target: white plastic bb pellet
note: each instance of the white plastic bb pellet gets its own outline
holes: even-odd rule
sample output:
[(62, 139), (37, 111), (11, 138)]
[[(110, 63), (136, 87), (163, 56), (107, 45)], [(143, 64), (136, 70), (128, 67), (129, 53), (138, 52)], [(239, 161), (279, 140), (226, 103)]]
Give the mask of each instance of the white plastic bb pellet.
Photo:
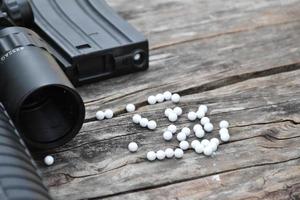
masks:
[(164, 99), (167, 101), (171, 100), (172, 94), (171, 92), (167, 91), (163, 93)]
[(114, 113), (113, 112), (111, 109), (106, 109), (104, 113), (105, 114), (105, 118), (109, 119), (113, 118)]
[(194, 150), (196, 146), (197, 145), (201, 144), (199, 140), (194, 140), (191, 142), (191, 146)]
[(48, 166), (50, 166), (54, 164), (54, 157), (50, 155), (46, 156), (44, 159), (44, 163)]
[(176, 150), (175, 148), (174, 155), (175, 157), (179, 159), (180, 158), (182, 158), (184, 154), (183, 150), (179, 148), (177, 148)]
[(189, 112), (188, 115), (188, 119), (191, 121), (195, 121), (197, 118), (197, 114), (194, 112)]
[(189, 148), (189, 143), (186, 141), (181, 141), (179, 145), (180, 148), (185, 151), (186, 150)]
[(179, 103), (180, 101), (180, 95), (178, 94), (173, 94), (171, 98), (172, 102), (175, 103)]
[(203, 129), (198, 129), (197, 131), (196, 129), (195, 136), (198, 138), (203, 138), (205, 135), (205, 133)]
[(177, 114), (172, 111), (173, 112), (169, 113), (168, 119), (170, 122), (174, 122), (177, 121), (178, 117), (179, 116), (175, 115)]
[(197, 144), (196, 144), (194, 149), (196, 153), (200, 154), (203, 153), (204, 147), (201, 143)]
[(105, 113), (103, 111), (100, 111), (96, 112), (96, 118), (99, 120), (103, 120), (105, 117)]
[(156, 104), (157, 100), (156, 102), (156, 97), (152, 95), (148, 97), (148, 104), (152, 105)]
[(176, 107), (172, 110), (176, 113), (177, 116), (181, 116), (183, 112), (181, 108), (180, 107)]
[(149, 120), (147, 118), (143, 118), (139, 121), (141, 122), (139, 123), (141, 127), (147, 127)]
[(137, 114), (136, 114), (132, 117), (132, 121), (136, 124), (139, 124), (142, 118), (141, 115)]
[(150, 151), (146, 154), (148, 155), (146, 156), (149, 161), (154, 161), (156, 158), (156, 153), (154, 151)]
[(201, 110), (205, 112), (206, 114), (208, 111), (208, 107), (205, 105), (200, 105), (198, 109), (199, 110)]
[(185, 133), (187, 137), (188, 136), (191, 134), (191, 130), (187, 127), (183, 127), (185, 128), (182, 128), (181, 132)]
[(130, 112), (134, 112), (135, 110), (136, 109), (134, 104), (127, 104), (126, 107), (126, 111), (130, 113)]
[(128, 149), (130, 152), (136, 152), (138, 150), (138, 146), (137, 143), (133, 142), (131, 142), (130, 144), (129, 142)]
[(201, 141), (201, 144), (205, 147), (209, 145), (210, 143), (210, 141), (206, 139), (205, 139)]
[(152, 121), (149, 121), (147, 125), (148, 129), (153, 130), (155, 130), (157, 128), (157, 124), (154, 120), (150, 120)]
[(212, 123), (206, 123), (204, 126), (204, 130), (207, 132), (212, 132), (214, 127)]
[(203, 117), (200, 122), (201, 122), (202, 125), (204, 125), (208, 123), (210, 123), (210, 119), (207, 117)]
[(167, 158), (172, 158), (174, 155), (174, 150), (170, 148), (168, 148), (165, 150), (165, 154)]
[(174, 111), (170, 108), (166, 108), (168, 109), (165, 109), (164, 113), (166, 117), (169, 117), (169, 114), (173, 112)]
[(163, 136), (164, 140), (168, 141), (172, 140), (173, 136), (172, 132), (168, 131), (165, 131), (163, 134)]
[(187, 137), (185, 133), (181, 132), (180, 131), (177, 135), (177, 139), (178, 141), (182, 141), (186, 140)]
[(172, 124), (168, 126), (167, 130), (168, 130), (172, 133), (174, 134), (175, 132), (176, 134), (177, 128), (174, 124)]
[(162, 150), (160, 150), (156, 152), (156, 158), (159, 160), (161, 160), (165, 159), (166, 156), (164, 151)]
[(223, 120), (219, 123), (219, 127), (222, 128), (228, 128), (229, 126), (229, 122), (225, 120)]
[(158, 94), (155, 96), (156, 100), (158, 103), (162, 103), (165, 99), (164, 100), (164, 95), (159, 93), (160, 94)]

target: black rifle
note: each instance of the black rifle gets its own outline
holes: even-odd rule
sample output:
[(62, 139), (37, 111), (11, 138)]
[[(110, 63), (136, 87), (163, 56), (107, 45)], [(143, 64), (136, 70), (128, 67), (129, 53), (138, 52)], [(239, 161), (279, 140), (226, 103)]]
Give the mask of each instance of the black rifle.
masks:
[(148, 41), (137, 31), (113, 11), (104, 0), (2, 0), (1, 4), (0, 19), (0, 102), (3, 102), (0, 106), (0, 199), (50, 199), (47, 189), (43, 185), (34, 163), (26, 146), (32, 149), (45, 149), (54, 148), (64, 144), (73, 138), (79, 131), (84, 121), (85, 109), (83, 102), (73, 85), (77, 86), (106, 78), (148, 69)]

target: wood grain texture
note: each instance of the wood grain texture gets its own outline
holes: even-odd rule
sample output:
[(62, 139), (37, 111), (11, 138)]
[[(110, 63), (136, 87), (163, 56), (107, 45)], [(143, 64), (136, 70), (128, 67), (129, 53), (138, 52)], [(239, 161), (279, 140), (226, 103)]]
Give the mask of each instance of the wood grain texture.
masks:
[[(236, 0), (188, 0), (184, 1), (174, 0), (159, 1), (133, 0), (129, 2), (124, 0), (110, 0), (110, 4), (149, 38), (151, 49), (150, 67), (148, 71), (124, 76), (84, 86), (78, 89), (85, 101), (87, 112), (87, 119), (79, 135), (68, 144), (51, 152), (37, 153), (37, 157), (50, 153), (56, 157), (56, 164), (49, 168), (40, 164), (46, 182), (50, 187), (52, 195), (57, 199), (181, 199), (299, 199), (300, 181), (300, 131), (300, 0), (279, 1), (271, 0), (256, 0), (252, 1)], [(169, 102), (150, 106), (146, 104), (146, 96), (167, 90), (182, 94), (181, 106), (185, 113), (203, 103), (209, 106), (209, 114), (215, 126), (223, 119), (230, 121), (231, 142), (221, 145), (216, 155), (211, 159), (188, 150), (182, 160), (175, 159), (149, 163), (145, 158), (146, 151), (179, 146), (176, 140), (167, 143), (162, 140), (162, 132), (169, 123), (163, 116), (164, 108), (175, 106)], [(157, 130), (151, 131), (138, 127), (131, 122), (132, 114), (124, 113), (124, 106), (128, 103), (135, 103), (138, 108), (137, 112), (158, 122)], [(111, 107), (117, 114), (116, 118), (99, 122), (94, 119), (95, 111)], [(127, 152), (127, 146), (130, 141), (136, 141), (141, 148), (135, 155)], [(179, 127), (193, 126), (185, 117), (181, 117), (177, 123)], [(218, 136), (217, 129), (208, 138)]]

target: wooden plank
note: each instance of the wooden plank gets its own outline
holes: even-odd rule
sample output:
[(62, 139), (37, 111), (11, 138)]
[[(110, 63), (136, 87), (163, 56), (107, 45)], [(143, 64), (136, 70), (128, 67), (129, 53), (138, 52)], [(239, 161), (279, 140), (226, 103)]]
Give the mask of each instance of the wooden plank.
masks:
[(220, 174), (214, 175), (170, 185), (163, 187), (146, 190), (105, 198), (106, 199), (115, 200), (119, 199), (124, 200), (150, 200), (154, 199), (158, 200), (171, 199), (189, 200), (196, 199), (206, 199), (210, 200), (217, 199), (238, 199), (261, 200), (269, 200), (278, 199), (276, 200), (297, 199), (300, 197), (300, 173), (295, 174), (290, 172), (300, 171), (300, 159), (292, 160), (269, 165), (257, 166), (245, 169), (236, 170)]
[[(50, 168), (44, 168), (43, 171), (48, 183), (51, 187), (52, 194), (59, 199), (75, 199), (97, 197), (120, 194), (154, 187), (158, 187), (200, 178), (230, 171), (274, 164), (300, 158), (298, 142), (300, 142), (299, 131), (299, 100), (300, 96), (299, 85), (299, 78), (300, 70), (249, 80), (197, 95), (188, 95), (183, 98), (182, 105), (193, 109), (201, 102), (208, 102), (212, 110), (211, 118), (216, 122), (225, 118), (231, 122), (232, 142), (221, 145), (220, 150), (214, 158), (208, 158), (197, 155), (191, 151), (187, 152), (182, 160), (171, 160), (160, 162), (149, 163), (144, 158), (147, 151), (152, 149), (156, 150), (166, 147), (166, 143), (162, 140), (161, 133), (167, 123), (165, 119), (158, 120), (160, 125), (158, 130), (154, 132), (147, 131), (130, 124), (130, 115), (126, 114), (113, 120), (111, 125), (104, 128), (107, 134), (111, 135), (106, 139), (99, 139), (102, 137), (100, 131), (103, 126), (98, 123), (100, 130), (86, 132), (91, 138), (85, 139), (87, 143), (65, 149), (55, 155), (56, 159), (56, 165)], [(157, 118), (162, 118), (164, 104), (151, 107), (147, 106), (142, 110), (149, 116)], [(131, 154), (126, 150), (128, 142), (134, 140), (142, 146), (137, 154)], [(182, 126), (189, 124), (184, 118), (178, 123)], [(173, 147), (177, 146), (177, 141), (172, 141), (168, 146)], [(293, 89), (293, 97), (291, 94), (289, 89)], [(112, 122), (106, 120), (106, 125)], [(283, 83), (278, 85), (277, 81)]]

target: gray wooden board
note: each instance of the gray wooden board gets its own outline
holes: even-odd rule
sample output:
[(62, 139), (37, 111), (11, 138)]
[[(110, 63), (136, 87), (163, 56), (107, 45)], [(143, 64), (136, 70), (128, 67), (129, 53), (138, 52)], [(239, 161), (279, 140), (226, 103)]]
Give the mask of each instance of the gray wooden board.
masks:
[[(99, 198), (122, 199), (276, 199), (299, 198), (300, 126), (300, 38), (300, 1), (292, 0), (283, 1), (259, 0), (250, 1), (194, 0), (138, 1), (112, 0), (108, 2), (149, 38), (151, 49), (150, 67), (148, 71), (124, 76), (84, 86), (78, 89), (85, 101), (87, 110), (86, 122), (78, 136), (66, 145), (53, 151), (41, 154), (50, 153), (54, 155), (57, 163), (49, 168), (39, 165), (55, 199), (78, 199)], [(186, 119), (186, 113), (190, 110), (195, 110), (199, 104), (207, 104), (210, 110), (209, 114), (216, 128), (219, 121), (223, 119), (230, 121), (231, 142), (221, 145), (216, 155), (212, 158), (198, 155), (191, 150), (187, 151), (181, 160), (174, 159), (151, 163), (145, 160), (146, 151), (179, 146), (176, 140), (166, 143), (162, 138), (162, 132), (169, 123), (163, 115), (165, 108), (175, 106), (170, 102), (150, 106), (146, 104), (146, 96), (167, 90), (182, 94), (181, 106), (185, 114), (176, 124), (180, 127), (193, 125)], [(151, 131), (138, 127), (131, 122), (132, 115), (124, 112), (125, 103), (135, 103), (138, 108), (137, 112), (158, 122), (157, 131)], [(111, 107), (116, 113), (116, 118), (99, 122), (94, 119), (95, 111)], [(127, 146), (130, 141), (136, 141), (141, 148), (134, 154), (127, 152)], [(217, 129), (208, 138), (218, 136)]]

